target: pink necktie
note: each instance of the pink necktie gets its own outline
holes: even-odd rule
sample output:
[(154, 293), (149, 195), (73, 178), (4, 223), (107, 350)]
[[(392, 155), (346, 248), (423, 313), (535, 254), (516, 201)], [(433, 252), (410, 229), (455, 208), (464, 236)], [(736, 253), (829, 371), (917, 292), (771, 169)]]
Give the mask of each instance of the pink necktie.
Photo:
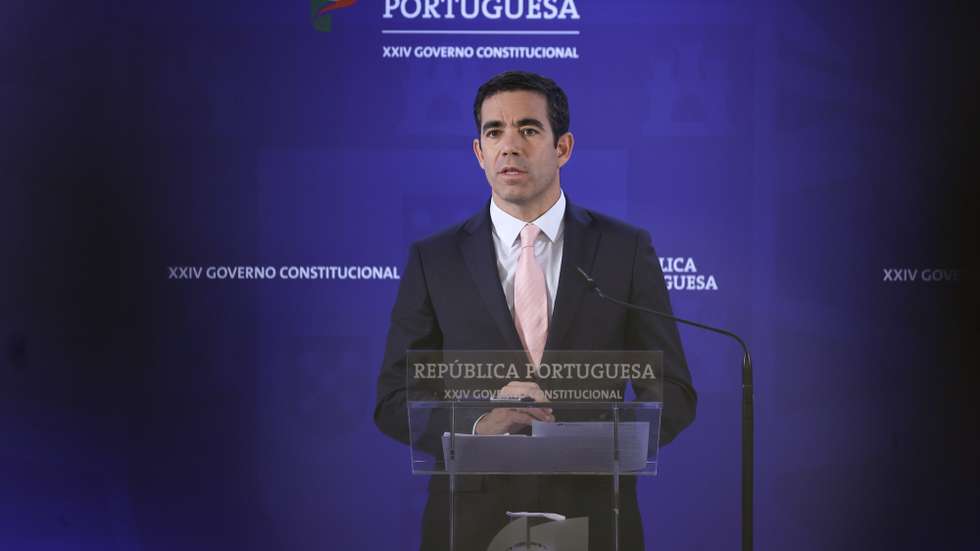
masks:
[(527, 224), (521, 231), (521, 251), (518, 261), (514, 284), (514, 318), (517, 331), (534, 366), (540, 365), (547, 337), (548, 327), (548, 313), (547, 292), (544, 273), (534, 254), (534, 243), (541, 230), (533, 224)]

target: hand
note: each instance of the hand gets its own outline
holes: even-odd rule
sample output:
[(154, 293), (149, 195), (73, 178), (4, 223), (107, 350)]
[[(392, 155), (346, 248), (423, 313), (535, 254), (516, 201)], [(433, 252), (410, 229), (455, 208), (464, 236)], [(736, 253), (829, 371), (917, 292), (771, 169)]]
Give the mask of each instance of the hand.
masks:
[(509, 398), (517, 400), (527, 397), (533, 398), (535, 402), (545, 402), (549, 401), (542, 390), (537, 383), (529, 382), (513, 381), (501, 388), (498, 394), (499, 398)]
[[(555, 418), (550, 408), (518, 407), (494, 408), (478, 422), (475, 428), (475, 433), (484, 435), (516, 432), (529, 425), (535, 420), (546, 422), (554, 422)], [(501, 389), (498, 396), (502, 398), (512, 398), (518, 400), (525, 397), (531, 397), (537, 402), (548, 402), (547, 398), (539, 386), (532, 382), (515, 382), (509, 383)]]

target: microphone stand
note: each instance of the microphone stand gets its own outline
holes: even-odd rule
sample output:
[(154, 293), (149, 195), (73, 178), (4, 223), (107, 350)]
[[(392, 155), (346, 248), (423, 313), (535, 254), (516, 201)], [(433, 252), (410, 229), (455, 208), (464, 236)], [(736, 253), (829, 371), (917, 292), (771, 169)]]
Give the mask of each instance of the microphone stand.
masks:
[(754, 407), (752, 365), (751, 358), (747, 345), (738, 335), (726, 330), (685, 319), (613, 298), (603, 293), (594, 280), (580, 267), (575, 267), (586, 281), (588, 287), (603, 299), (629, 309), (643, 312), (684, 324), (727, 336), (737, 341), (743, 350), (742, 370), (741, 475), (741, 551), (749, 551), (753, 550), (754, 468)]

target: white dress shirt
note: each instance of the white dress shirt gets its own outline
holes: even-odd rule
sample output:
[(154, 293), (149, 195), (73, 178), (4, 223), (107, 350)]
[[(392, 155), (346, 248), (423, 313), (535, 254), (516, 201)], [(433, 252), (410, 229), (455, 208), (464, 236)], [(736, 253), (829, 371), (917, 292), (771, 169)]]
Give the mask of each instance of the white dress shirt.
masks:
[[(553, 312), (559, 278), (563, 251), (564, 217), (566, 201), (562, 190), (556, 203), (537, 219), (531, 222), (541, 230), (535, 242), (534, 249), (535, 260), (539, 263), (545, 276), (546, 287), (548, 292), (548, 313), (550, 317)], [(491, 200), (490, 215), (492, 223), (492, 234), (499, 276), (508, 307), (513, 317), (514, 309), (514, 280), (521, 249), (520, 232), (528, 223), (512, 216), (501, 209)]]

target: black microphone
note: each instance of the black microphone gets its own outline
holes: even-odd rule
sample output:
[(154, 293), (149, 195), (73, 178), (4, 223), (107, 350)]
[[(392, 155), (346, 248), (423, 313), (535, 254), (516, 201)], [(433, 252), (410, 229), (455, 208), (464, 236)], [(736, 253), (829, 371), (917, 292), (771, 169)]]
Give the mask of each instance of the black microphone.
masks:
[(665, 313), (610, 297), (603, 292), (592, 277), (580, 267), (575, 267), (585, 280), (587, 287), (603, 299), (626, 308), (642, 312), (727, 336), (737, 341), (743, 350), (742, 373), (742, 501), (741, 513), (742, 551), (750, 551), (753, 546), (753, 507), (754, 493), (753, 489), (754, 459), (754, 428), (752, 366), (750, 353), (744, 340), (734, 333), (720, 328), (681, 318)]

